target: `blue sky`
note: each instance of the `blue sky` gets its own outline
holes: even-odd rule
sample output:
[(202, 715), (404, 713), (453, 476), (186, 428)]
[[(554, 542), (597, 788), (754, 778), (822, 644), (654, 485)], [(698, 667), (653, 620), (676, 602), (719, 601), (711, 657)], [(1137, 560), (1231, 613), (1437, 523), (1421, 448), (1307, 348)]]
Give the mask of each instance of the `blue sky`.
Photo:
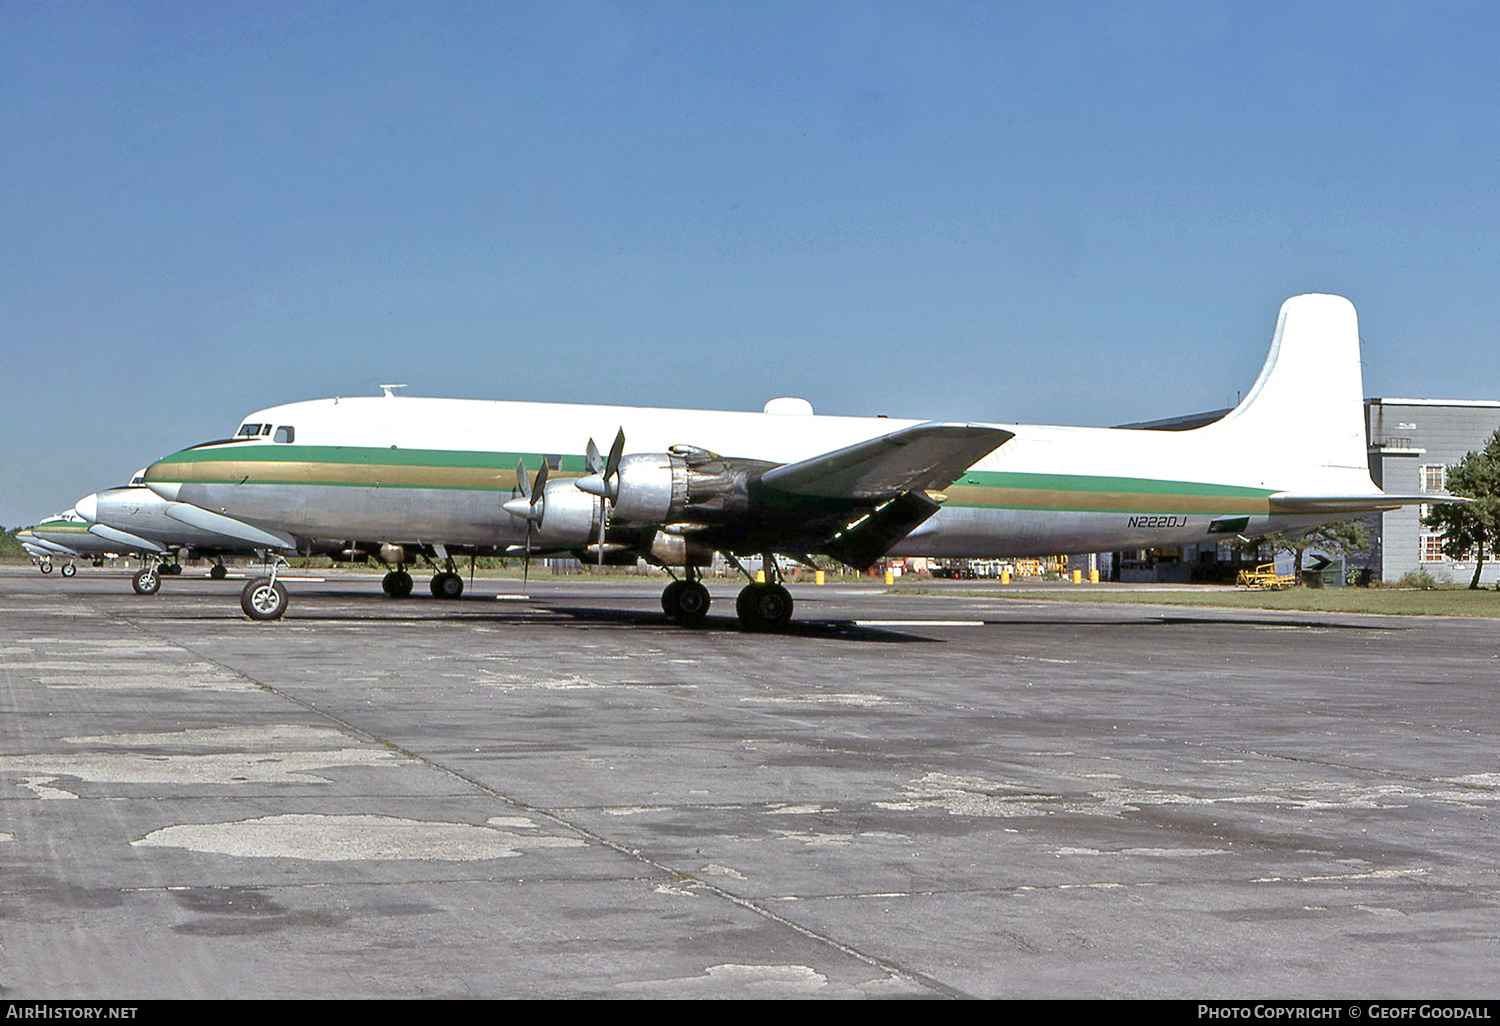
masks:
[(0, 525), (29, 524), (165, 453), (231, 431), (243, 413), (270, 404), (408, 382), (410, 394), (758, 409), (773, 394), (806, 395), (820, 412), (1107, 425), (1227, 405), (1255, 379), (1282, 300), (1301, 291), (1340, 292), (1360, 309), (1367, 394), (1500, 399), (1496, 338), (1500, 225), (1500, 6), (1480, 3), (885, 3), (879, 2), (85, 3), (0, 0), (0, 431)]

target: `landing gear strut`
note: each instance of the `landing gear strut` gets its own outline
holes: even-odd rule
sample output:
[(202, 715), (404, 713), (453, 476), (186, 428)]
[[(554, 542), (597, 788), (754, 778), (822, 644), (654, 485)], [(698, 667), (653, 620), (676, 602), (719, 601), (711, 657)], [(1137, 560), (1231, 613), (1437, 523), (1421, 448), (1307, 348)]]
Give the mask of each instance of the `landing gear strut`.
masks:
[(698, 626), (706, 619), (711, 600), (708, 591), (699, 578), (699, 569), (689, 565), (685, 569), (686, 577), (682, 580), (675, 580), (665, 588), (661, 598), (662, 608), (669, 619), (685, 626)]

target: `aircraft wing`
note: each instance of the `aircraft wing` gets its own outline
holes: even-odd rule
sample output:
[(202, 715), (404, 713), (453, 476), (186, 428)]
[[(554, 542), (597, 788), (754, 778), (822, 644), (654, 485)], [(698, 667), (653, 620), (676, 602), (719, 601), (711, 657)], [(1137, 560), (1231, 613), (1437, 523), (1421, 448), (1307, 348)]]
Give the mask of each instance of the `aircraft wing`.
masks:
[(1348, 513), (1353, 514), (1394, 510), (1403, 506), (1430, 503), (1465, 503), (1473, 500), (1461, 497), (1426, 494), (1401, 494), (1385, 493), (1363, 494), (1307, 494), (1283, 492), (1273, 494), (1268, 498), (1274, 510), (1304, 513)]
[(880, 501), (914, 491), (941, 490), (960, 478), (974, 463), (1015, 436), (1011, 431), (967, 423), (933, 423), (921, 424), (765, 472), (759, 483), (780, 492), (822, 499)]

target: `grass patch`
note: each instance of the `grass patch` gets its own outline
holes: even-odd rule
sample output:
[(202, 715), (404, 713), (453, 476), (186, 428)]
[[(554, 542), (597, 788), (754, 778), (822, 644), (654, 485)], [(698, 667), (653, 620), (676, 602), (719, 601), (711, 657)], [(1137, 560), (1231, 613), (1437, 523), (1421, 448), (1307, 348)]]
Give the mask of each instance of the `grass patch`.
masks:
[[(989, 590), (965, 590), (961, 595), (1031, 601), (1059, 601), (1267, 609), (1274, 610), (1500, 618), (1500, 593), (1493, 589), (1442, 588), (1430, 589), (1368, 588), (1319, 589), (1295, 588), (1282, 591), (1250, 591), (1206, 590), (1202, 592), (1174, 590), (1112, 590), (1082, 586), (1075, 589), (1030, 589), (1025, 591)], [(902, 594), (960, 594), (951, 590), (897, 589)]]

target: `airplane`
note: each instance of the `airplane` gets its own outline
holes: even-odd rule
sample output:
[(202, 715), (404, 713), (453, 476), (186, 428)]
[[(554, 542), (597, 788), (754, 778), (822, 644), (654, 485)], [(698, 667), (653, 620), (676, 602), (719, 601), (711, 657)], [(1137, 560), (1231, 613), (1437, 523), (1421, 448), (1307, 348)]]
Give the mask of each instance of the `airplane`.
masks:
[(94, 523), (71, 508), (46, 518), (33, 527), (18, 531), (16, 537), (25, 550), (36, 560), (41, 574), (51, 574), (53, 558), (66, 559), (60, 570), (63, 577), (73, 577), (76, 573), (76, 559), (85, 556), (97, 558), (149, 550), (153, 544), (140, 538), (132, 538), (122, 535), (110, 539), (93, 532)]
[[(144, 486), (144, 468), (131, 477), (129, 485), (107, 489), (84, 496), (73, 507), (79, 517), (89, 522), (88, 532), (142, 556), (147, 565), (135, 574), (131, 583), (138, 594), (149, 595), (159, 592), (162, 575), (179, 573), (182, 552), (191, 552), (214, 559), (209, 575), (212, 579), (224, 579), (228, 574), (221, 557), (225, 555), (286, 549), (286, 539), (197, 508), (182, 509)], [(329, 542), (292, 539), (291, 550), (307, 554), (333, 552), (339, 546)]]
[[(251, 413), (233, 438), (183, 449), (147, 467), (144, 483), (168, 501), (191, 504), (272, 533), (423, 540), (537, 553), (567, 552), (590, 562), (651, 562), (674, 574), (661, 600), (669, 619), (688, 625), (704, 622), (710, 601), (700, 573), (718, 551), (751, 579), (735, 603), (738, 618), (747, 629), (782, 629), (794, 610), (776, 556), (806, 563), (822, 555), (863, 570), (885, 556), (998, 558), (1197, 544), (1308, 529), (1331, 520), (1427, 501), (1427, 496), (1385, 494), (1368, 470), (1357, 314), (1344, 297), (1308, 293), (1283, 303), (1263, 370), (1244, 400), (1216, 422), (1182, 432), (813, 415), (805, 400), (773, 400), (763, 413), (409, 397), (393, 395), (299, 401)], [(279, 619), (289, 604), (273, 568), (247, 587), (241, 605), (255, 618)], [(743, 560), (760, 556), (768, 578), (757, 583)], [(616, 441), (605, 457), (593, 440), (612, 433)]]

